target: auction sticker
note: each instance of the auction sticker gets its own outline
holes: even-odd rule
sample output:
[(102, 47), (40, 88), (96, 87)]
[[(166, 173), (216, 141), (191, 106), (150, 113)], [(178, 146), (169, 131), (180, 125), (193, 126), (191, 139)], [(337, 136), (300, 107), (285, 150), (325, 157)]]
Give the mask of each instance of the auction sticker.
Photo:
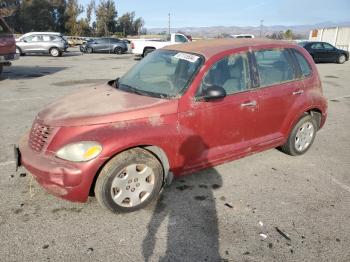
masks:
[(178, 59), (182, 59), (188, 61), (192, 63), (195, 63), (199, 58), (199, 56), (194, 55), (186, 53), (180, 53), (182, 52), (178, 53), (174, 56), (174, 57)]

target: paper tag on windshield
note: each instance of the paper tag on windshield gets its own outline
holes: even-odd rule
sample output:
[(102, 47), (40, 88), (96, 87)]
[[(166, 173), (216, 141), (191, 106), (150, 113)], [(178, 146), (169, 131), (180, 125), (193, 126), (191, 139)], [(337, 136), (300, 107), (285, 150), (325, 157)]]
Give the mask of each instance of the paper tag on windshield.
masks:
[(188, 61), (192, 63), (195, 63), (199, 58), (199, 56), (194, 55), (186, 53), (179, 53), (174, 56), (174, 57), (178, 59), (182, 59)]

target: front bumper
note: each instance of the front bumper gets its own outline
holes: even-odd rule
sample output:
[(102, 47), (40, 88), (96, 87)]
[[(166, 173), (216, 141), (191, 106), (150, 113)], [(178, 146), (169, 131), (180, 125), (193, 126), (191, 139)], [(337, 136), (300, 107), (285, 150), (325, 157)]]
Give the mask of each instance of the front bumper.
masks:
[(62, 160), (44, 151), (39, 153), (31, 149), (28, 144), (29, 134), (26, 134), (21, 140), (18, 149), (15, 149), (15, 161), (18, 165), (22, 165), (34, 176), (38, 183), (50, 193), (61, 198), (71, 201), (80, 202), (85, 202), (89, 196), (90, 188), (96, 173), (97, 173), (104, 160), (99, 158), (83, 163), (76, 163)]

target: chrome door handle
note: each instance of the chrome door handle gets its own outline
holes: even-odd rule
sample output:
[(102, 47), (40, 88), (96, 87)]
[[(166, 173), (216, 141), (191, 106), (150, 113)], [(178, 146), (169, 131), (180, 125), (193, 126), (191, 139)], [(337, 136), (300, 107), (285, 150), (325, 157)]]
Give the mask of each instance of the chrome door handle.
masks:
[(249, 101), (251, 102), (242, 103), (241, 106), (242, 107), (255, 107), (257, 105), (256, 101)]
[(304, 93), (304, 91), (302, 90), (297, 90), (299, 91), (295, 91), (294, 90), (293, 95), (299, 95)]

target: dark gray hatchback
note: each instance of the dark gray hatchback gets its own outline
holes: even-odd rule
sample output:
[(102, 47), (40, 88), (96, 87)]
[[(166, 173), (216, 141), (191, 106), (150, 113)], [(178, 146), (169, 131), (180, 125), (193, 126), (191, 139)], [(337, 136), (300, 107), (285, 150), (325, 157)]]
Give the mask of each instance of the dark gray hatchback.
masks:
[(93, 39), (89, 40), (86, 44), (80, 46), (80, 50), (81, 52), (90, 53), (109, 53), (122, 54), (126, 52), (127, 52), (128, 48), (127, 43), (124, 41), (119, 39), (113, 38), (96, 38), (98, 39)]

